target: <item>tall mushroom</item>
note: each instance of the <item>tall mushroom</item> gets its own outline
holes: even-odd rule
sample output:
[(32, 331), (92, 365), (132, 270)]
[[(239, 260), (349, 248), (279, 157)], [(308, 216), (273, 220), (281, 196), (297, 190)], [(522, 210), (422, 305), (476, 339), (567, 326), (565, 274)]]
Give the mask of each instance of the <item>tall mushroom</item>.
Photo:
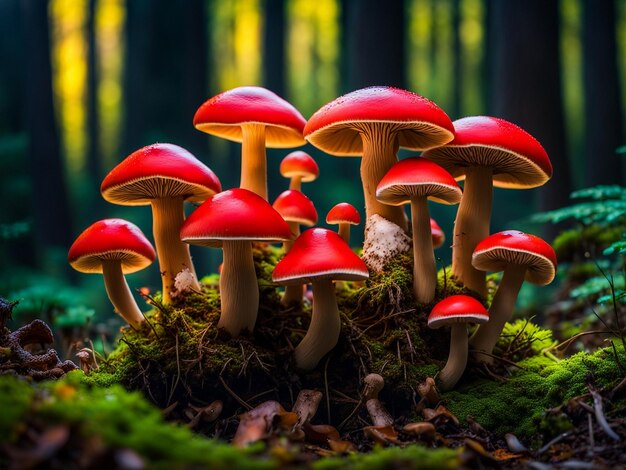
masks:
[(539, 142), (528, 133), (514, 124), (498, 118), (482, 116), (471, 116), (454, 121), (455, 139), (446, 145), (424, 152), (422, 156), (434, 161), (443, 167), (458, 180), (465, 179), (462, 198), (457, 214), (454, 226), (452, 274), (467, 287), (486, 297), (485, 273), (472, 268), (471, 260), (473, 251), (478, 243), (489, 235), (493, 193), (492, 187), (519, 189), (532, 188), (543, 185), (552, 176), (552, 166), (547, 154)]
[(451, 329), (450, 349), (447, 363), (439, 373), (437, 377), (441, 385), (441, 389), (445, 391), (453, 388), (461, 377), (466, 367), (468, 358), (468, 323), (484, 323), (489, 321), (489, 314), (483, 305), (474, 298), (463, 295), (454, 295), (446, 298), (435, 305), (428, 318), (428, 326), (434, 329), (449, 325)]
[(162, 280), (163, 304), (171, 303), (171, 293), (176, 292), (175, 281), (176, 275), (186, 269), (194, 276), (190, 287), (196, 290), (200, 289), (187, 245), (179, 239), (179, 230), (184, 220), (184, 201), (201, 202), (221, 190), (220, 181), (214, 173), (185, 149), (173, 144), (157, 143), (137, 150), (116, 166), (104, 179), (101, 186), (101, 193), (105, 200), (115, 204), (134, 206), (151, 204), (153, 220), (153, 232)]
[(461, 198), (461, 190), (452, 176), (438, 165), (428, 160), (418, 157), (403, 159), (391, 167), (379, 183), (376, 192), (376, 197), (381, 203), (397, 206), (410, 203), (411, 207), (411, 214), (414, 258), (413, 281), (415, 297), (419, 303), (426, 304), (433, 300), (437, 283), (437, 275), (433, 247), (429, 212), (427, 199), (437, 202), (447, 204), (457, 204)]
[(87, 273), (102, 273), (107, 293), (117, 313), (134, 328), (139, 328), (144, 320), (143, 315), (134, 299), (123, 274), (133, 273), (140, 270), (151, 264), (155, 258), (155, 253), (153, 247), (137, 226), (123, 219), (105, 219), (94, 223), (80, 234), (69, 249), (68, 256), (68, 262), (77, 271)]
[(289, 189), (301, 191), (301, 182), (313, 182), (319, 176), (319, 167), (313, 158), (308, 153), (298, 150), (290, 153), (282, 159), (280, 166), (280, 173), (283, 177), (291, 179)]
[(504, 231), (492, 235), (483, 240), (477, 245), (472, 258), (473, 267), (481, 271), (498, 272), (503, 271), (503, 277), (489, 309), (490, 321), (486, 324), (480, 326), (469, 342), (471, 346), (475, 351), (475, 355), (481, 362), (492, 363), (491, 354), (506, 322), (511, 320), (518, 294), (524, 280), (539, 285), (547, 285), (555, 278), (557, 263), (556, 255), (552, 247), (540, 238), (520, 231)]
[(385, 86), (377, 86), (358, 90), (340, 97), (322, 107), (309, 119), (304, 130), (305, 138), (313, 145), (330, 154), (338, 156), (362, 156), (361, 173), (366, 210), (366, 222), (372, 215), (377, 214), (399, 226), (406, 231), (407, 227), (406, 218), (402, 208), (383, 204), (376, 200), (375, 194), (376, 186), (385, 174), (397, 161), (396, 153), (400, 147), (415, 150), (423, 150), (442, 145), (453, 139), (454, 129), (450, 120), (443, 110), (427, 99), (409, 91)]
[(347, 244), (350, 245), (350, 225), (356, 225), (360, 224), (360, 215), (356, 208), (350, 204), (345, 202), (343, 203), (339, 203), (332, 207), (327, 214), (325, 223), (339, 226), (338, 233)]
[(340, 317), (332, 280), (362, 280), (370, 277), (367, 268), (363, 262), (347, 245), (337, 233), (323, 228), (313, 228), (303, 232), (295, 242), (289, 253), (276, 265), (272, 277), (275, 282), (285, 285), (294, 284), (299, 285), (311, 282), (313, 289), (313, 307), (310, 326), (305, 336), (295, 349), (296, 364), (300, 369), (309, 370), (314, 369), (322, 357), (335, 347), (339, 337), (341, 326)]
[(187, 243), (211, 247), (223, 247), (223, 266), (220, 278), (221, 312), (218, 327), (223, 328), (233, 336), (239, 335), (242, 330), (252, 331), (255, 325), (259, 304), (259, 291), (252, 252), (251, 241), (264, 241), (268, 242), (288, 240), (291, 236), (290, 228), (280, 215), (262, 198), (249, 190), (235, 188), (217, 194), (208, 199), (189, 216), (180, 229), (180, 239)]
[[(310, 227), (317, 223), (318, 215), (312, 201), (302, 193), (297, 190), (290, 189), (285, 191), (278, 196), (272, 206), (283, 218), (290, 227), (293, 239), (296, 239), (300, 234), (300, 225), (304, 225)], [(287, 285), (281, 301), (285, 305), (302, 302), (302, 285)], [(283, 243), (285, 254), (289, 252), (293, 244), (293, 240), (288, 240)]]
[(223, 92), (211, 98), (201, 105), (195, 114), (193, 124), (200, 131), (236, 142), (242, 142), (241, 188), (250, 190), (267, 200), (267, 185), (266, 148), (288, 148), (301, 146), (305, 143), (302, 133), (306, 120), (291, 104), (265, 88), (254, 86), (242, 86)]

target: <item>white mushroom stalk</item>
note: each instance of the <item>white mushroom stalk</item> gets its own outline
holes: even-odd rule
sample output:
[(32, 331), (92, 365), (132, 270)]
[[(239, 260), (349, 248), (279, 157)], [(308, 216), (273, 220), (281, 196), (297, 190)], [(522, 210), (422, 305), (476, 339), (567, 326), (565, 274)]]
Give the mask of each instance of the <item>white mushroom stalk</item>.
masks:
[(305, 336), (295, 349), (295, 359), (297, 367), (304, 370), (313, 370), (322, 358), (335, 347), (338, 341), (341, 328), (340, 316), (336, 300), (334, 285), (331, 280), (317, 280), (312, 283), (314, 300), (310, 325)]
[(416, 299), (419, 303), (425, 304), (429, 303), (434, 299), (437, 282), (437, 274), (430, 225), (430, 216), (426, 197), (417, 197), (411, 199), (411, 215), (414, 259), (413, 282), (414, 291)]
[(467, 365), (468, 357), (468, 331), (466, 323), (455, 323), (451, 325), (451, 335), (448, 359), (445, 366), (439, 373), (437, 378), (440, 383), (441, 390), (445, 391), (453, 389), (460, 379), (464, 372)]
[(253, 331), (257, 316), (259, 301), (259, 291), (250, 241), (230, 241), (224, 240), (223, 245), (223, 266), (220, 278), (221, 312), (218, 327), (224, 329), (233, 336), (238, 336), (243, 330)]
[(251, 190), (268, 201), (266, 152), (265, 141), (265, 125), (252, 123), (241, 125), (242, 131), (242, 162), (240, 188)]
[(193, 276), (190, 288), (199, 292), (201, 288), (197, 279), (195, 269), (190, 256), (189, 245), (180, 240), (179, 231), (185, 219), (184, 210), (184, 202), (182, 197), (176, 198), (162, 198), (153, 200), (152, 204), (153, 226), (153, 233), (162, 281), (162, 297), (164, 305), (171, 303), (172, 293), (176, 291), (175, 282), (176, 275), (187, 268)]
[(483, 297), (487, 296), (485, 273), (476, 269), (472, 265), (472, 254), (477, 244), (489, 235), (493, 195), (492, 169), (488, 167), (476, 167), (467, 167), (462, 197), (459, 206), (454, 226), (452, 274), (462, 282), (464, 286), (478, 293)]
[(145, 319), (136, 302), (130, 290), (122, 270), (121, 262), (118, 260), (104, 260), (102, 263), (103, 277), (107, 294), (117, 313), (136, 330), (140, 328)]

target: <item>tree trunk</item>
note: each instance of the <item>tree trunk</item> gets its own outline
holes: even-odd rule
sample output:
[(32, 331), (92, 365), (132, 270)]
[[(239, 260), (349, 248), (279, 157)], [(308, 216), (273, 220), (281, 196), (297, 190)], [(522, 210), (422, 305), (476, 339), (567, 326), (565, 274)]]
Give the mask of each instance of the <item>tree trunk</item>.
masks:
[(619, 184), (622, 180), (622, 157), (616, 154), (615, 149), (624, 143), (622, 132), (623, 117), (621, 110), (620, 82), (617, 60), (615, 3), (611, 0), (599, 1), (583, 0), (583, 63), (585, 110), (585, 186), (601, 184)]
[(452, 73), (453, 80), (452, 83), (452, 105), (449, 114), (452, 120), (459, 119), (462, 115), (463, 101), (462, 97), (463, 89), (463, 53), (461, 41), (461, 0), (452, 0), (452, 52), (453, 56)]
[(263, 51), (263, 83), (265, 87), (271, 90), (280, 96), (285, 98), (285, 72), (286, 68), (285, 61), (285, 23), (286, 9), (285, 0), (264, 0), (264, 8)]
[(21, 0), (24, 29), (29, 32), (25, 36), (25, 45), (28, 52), (25, 56), (25, 121), (29, 139), (29, 158), (31, 170), (34, 228), (35, 240), (41, 252), (46, 248), (56, 246), (65, 249), (70, 245), (71, 222), (65, 183), (64, 170), (53, 103), (48, 14), (48, 0)]
[[(539, 140), (547, 151), (554, 169), (553, 179), (537, 191), (521, 191), (506, 197), (510, 201), (516, 201), (520, 208), (529, 205), (532, 194), (539, 193), (539, 210), (553, 209), (567, 204), (571, 186), (569, 164), (566, 155), (560, 68), (558, 2), (541, 0), (511, 0), (505, 1), (491, 0), (488, 6), (492, 10), (489, 14), (491, 41), (493, 45), (491, 69), (492, 78), (491, 95), (492, 115), (506, 119), (520, 126)], [(508, 218), (514, 218), (515, 214), (511, 213)], [(551, 236), (554, 232), (545, 235)]]
[(347, 25), (346, 37), (348, 54), (346, 58), (349, 65), (347, 72), (349, 91), (373, 85), (386, 85), (400, 87), (405, 87), (405, 26), (404, 22), (406, 18), (404, 0), (360, 0), (356, 1), (345, 2)]

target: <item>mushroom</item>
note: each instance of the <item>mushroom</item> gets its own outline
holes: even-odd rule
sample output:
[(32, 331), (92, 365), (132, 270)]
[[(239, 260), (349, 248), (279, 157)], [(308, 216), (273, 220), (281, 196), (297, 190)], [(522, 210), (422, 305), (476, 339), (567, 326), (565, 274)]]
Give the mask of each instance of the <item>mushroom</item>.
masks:
[(437, 283), (437, 275), (433, 247), (429, 212), (427, 199), (446, 204), (457, 204), (461, 198), (461, 190), (452, 176), (438, 165), (428, 160), (418, 157), (404, 159), (392, 166), (379, 183), (376, 192), (376, 198), (383, 203), (396, 206), (411, 203), (411, 213), (414, 259), (413, 282), (415, 296), (418, 303), (427, 304), (433, 300)]
[(453, 141), (441, 147), (426, 151), (422, 156), (436, 162), (453, 175), (457, 180), (465, 179), (462, 198), (457, 214), (454, 226), (452, 274), (466, 286), (485, 297), (487, 293), (484, 273), (473, 268), (471, 261), (473, 251), (478, 243), (489, 235), (493, 193), (492, 187), (519, 189), (532, 188), (543, 185), (552, 176), (552, 167), (546, 151), (536, 139), (514, 124), (498, 118), (482, 116), (471, 116), (454, 121), (455, 137)]
[(272, 277), (275, 282), (286, 285), (293, 284), (300, 285), (311, 281), (313, 289), (313, 307), (310, 326), (304, 338), (296, 348), (295, 355), (296, 364), (300, 369), (309, 370), (315, 368), (321, 358), (337, 344), (341, 327), (340, 317), (332, 280), (362, 280), (370, 277), (367, 268), (363, 262), (335, 232), (322, 228), (313, 228), (303, 232), (295, 242), (289, 253), (276, 265)]
[(446, 364), (443, 369), (439, 372), (438, 379), (441, 385), (441, 390), (446, 391), (452, 389), (461, 377), (466, 367), (468, 358), (468, 336), (467, 323), (486, 323), (489, 319), (489, 314), (483, 305), (477, 300), (471, 297), (463, 295), (454, 295), (444, 299), (434, 306), (428, 318), (428, 327), (435, 329), (447, 325), (451, 326), (451, 334), (449, 356)]
[[(283, 218), (290, 227), (293, 239), (296, 239), (300, 234), (300, 225), (305, 225), (310, 227), (316, 224), (318, 217), (317, 212), (311, 200), (298, 190), (289, 189), (285, 191), (278, 196), (272, 206)], [(294, 285), (287, 285), (282, 300), (283, 305), (288, 305), (301, 302), (303, 294), (302, 286)], [(284, 252), (288, 253), (293, 244), (293, 240), (286, 240), (283, 244)]]
[(313, 145), (330, 154), (338, 156), (362, 156), (361, 173), (366, 210), (366, 220), (376, 213), (407, 231), (406, 216), (401, 208), (383, 204), (375, 199), (375, 187), (385, 174), (397, 161), (396, 153), (400, 147), (412, 150), (424, 150), (442, 145), (453, 139), (454, 129), (448, 116), (432, 102), (425, 98), (405, 90), (383, 86), (375, 86), (354, 91), (338, 98), (322, 107), (309, 119), (304, 130), (305, 138)]
[(241, 188), (251, 190), (268, 201), (267, 190), (266, 148), (288, 148), (301, 146), (305, 143), (302, 133), (306, 120), (291, 104), (265, 88), (254, 86), (243, 86), (226, 91), (211, 98), (201, 105), (195, 114), (193, 124), (200, 131), (233, 141), (242, 143)]
[[(487, 324), (480, 326), (470, 340), (470, 345), (475, 351), (474, 355), (482, 362), (491, 363), (494, 358), (490, 356), (506, 322), (511, 320), (518, 294), (524, 280), (539, 285), (547, 285), (555, 278), (557, 263), (556, 255), (552, 247), (540, 238), (520, 231), (504, 231), (492, 235), (484, 239), (477, 245), (472, 257), (472, 263), (475, 268), (481, 271), (498, 272), (503, 271), (503, 277), (489, 309), (490, 320)], [(483, 352), (488, 354), (479, 354)]]
[(137, 226), (123, 219), (105, 219), (94, 223), (80, 234), (69, 249), (68, 256), (68, 262), (77, 271), (87, 273), (99, 273), (103, 274), (107, 294), (117, 313), (134, 328), (139, 328), (145, 319), (132, 295), (124, 276), (124, 274), (136, 272), (150, 265), (155, 260), (155, 253), (151, 244)]
[(333, 225), (338, 224), (338, 233), (349, 246), (350, 242), (350, 225), (356, 225), (360, 224), (360, 215), (356, 208), (350, 204), (343, 202), (344, 203), (339, 203), (332, 207), (327, 214), (325, 223)]
[(306, 152), (298, 150), (299, 151), (293, 151), (283, 158), (280, 165), (280, 173), (283, 177), (291, 179), (289, 189), (301, 191), (301, 182), (313, 182), (319, 176), (319, 167), (313, 158)]
[(184, 201), (201, 202), (221, 190), (220, 181), (214, 173), (185, 149), (173, 144), (158, 143), (138, 149), (115, 167), (104, 179), (101, 186), (101, 193), (105, 200), (115, 204), (135, 206), (142, 205), (151, 205), (153, 220), (153, 232), (162, 280), (162, 297), (164, 305), (171, 303), (172, 292), (176, 292), (175, 279), (177, 274), (187, 269), (194, 277), (190, 287), (195, 290), (200, 290), (188, 246), (179, 239), (179, 230), (184, 220)]
[(433, 248), (436, 249), (442, 246), (445, 241), (445, 234), (444, 232), (436, 221), (436, 220), (431, 217), (430, 220), (431, 236), (432, 240)]
[(180, 239), (189, 244), (213, 247), (223, 247), (223, 266), (220, 278), (221, 312), (218, 327), (223, 328), (234, 337), (244, 330), (252, 331), (256, 321), (259, 303), (259, 291), (252, 251), (251, 241), (264, 241), (268, 242), (288, 240), (291, 236), (289, 227), (279, 214), (262, 198), (249, 190), (234, 188), (217, 194), (208, 199), (189, 216), (180, 229)]

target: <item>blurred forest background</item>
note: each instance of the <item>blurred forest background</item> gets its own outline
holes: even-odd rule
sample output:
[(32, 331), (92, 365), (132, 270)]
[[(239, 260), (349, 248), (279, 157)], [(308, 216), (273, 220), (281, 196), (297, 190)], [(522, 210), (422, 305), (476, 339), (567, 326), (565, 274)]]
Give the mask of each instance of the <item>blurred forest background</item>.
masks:
[[(292, 102), (307, 119), (317, 109), (341, 94), (369, 85), (396, 85), (432, 99), (454, 119), (467, 115), (488, 114), (512, 120), (540, 139), (554, 164), (554, 179), (541, 189), (526, 191), (496, 190), (492, 231), (529, 227), (522, 222), (533, 212), (564, 206), (572, 189), (601, 184), (623, 184), (625, 175), (623, 161), (626, 59), (626, 0), (182, 0), (0, 0), (0, 294), (21, 301), (21, 312), (53, 311), (59, 305), (84, 305), (71, 314), (87, 316), (100, 307), (109, 312), (100, 276), (77, 275), (69, 269), (65, 257), (72, 240), (89, 224), (104, 217), (124, 217), (136, 223), (151, 237), (151, 220), (149, 207), (123, 207), (104, 203), (99, 194), (100, 181), (109, 170), (135, 149), (154, 142), (172, 142), (187, 148), (217, 173), (225, 189), (238, 185), (240, 147), (194, 130), (192, 116), (202, 102), (221, 91), (240, 85), (263, 85)], [(332, 158), (306, 145), (321, 167), (320, 178), (302, 189), (316, 203), (322, 226), (327, 209), (344, 200), (363, 208), (358, 159)], [(271, 201), (289, 185), (278, 173), (279, 162), (289, 150), (267, 151)], [(198, 273), (214, 272), (220, 260), (220, 250), (193, 249)], [(455, 208), (436, 206), (432, 211), (450, 238)], [(156, 268), (129, 277), (130, 286), (159, 286)], [(446, 262), (451, 256), (444, 247), (437, 254)]]

